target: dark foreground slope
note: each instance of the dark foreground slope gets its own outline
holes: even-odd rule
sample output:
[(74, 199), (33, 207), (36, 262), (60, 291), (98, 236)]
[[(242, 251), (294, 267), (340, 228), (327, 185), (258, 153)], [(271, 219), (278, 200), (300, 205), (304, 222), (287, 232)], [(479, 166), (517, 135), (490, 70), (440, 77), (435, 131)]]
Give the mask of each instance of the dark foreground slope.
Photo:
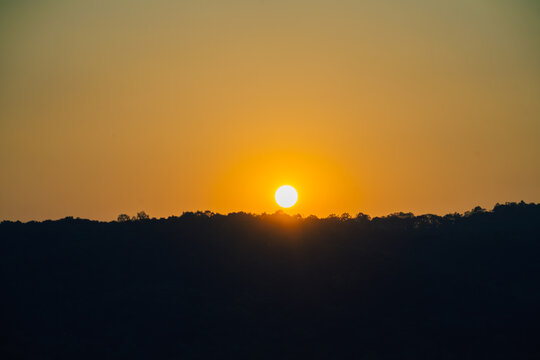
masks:
[(25, 224), (4, 222), (0, 225), (1, 335), (0, 359), (235, 359), (539, 359), (540, 352), (540, 205), (522, 203), (495, 207), (490, 213), (477, 210), (464, 216), (452, 215), (444, 217), (401, 214), (370, 220), (363, 215), (356, 218), (301, 219), (279, 214), (255, 216), (245, 214), (217, 215), (191, 212), (178, 218), (105, 223), (68, 219)]

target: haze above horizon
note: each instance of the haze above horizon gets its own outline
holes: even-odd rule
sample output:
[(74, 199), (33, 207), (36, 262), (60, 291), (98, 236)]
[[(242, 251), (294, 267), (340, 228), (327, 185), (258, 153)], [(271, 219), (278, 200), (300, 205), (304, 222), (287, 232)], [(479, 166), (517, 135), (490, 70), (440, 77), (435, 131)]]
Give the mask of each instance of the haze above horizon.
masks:
[(56, 0), (40, 2), (7, 1), (0, 4), (0, 220), (40, 220), (70, 216), (106, 220), (143, 210), (158, 218), (189, 211), (274, 213), (279, 207), (273, 196), (279, 186), (289, 184), (298, 190), (299, 201), (289, 211), (307, 216), (362, 212), (374, 216), (400, 212), (446, 214), (513, 201), (540, 202), (540, 6), (531, 0), (460, 0), (449, 2), (380, 0), (360, 2), (348, 0), (228, 1), (109, 1)]

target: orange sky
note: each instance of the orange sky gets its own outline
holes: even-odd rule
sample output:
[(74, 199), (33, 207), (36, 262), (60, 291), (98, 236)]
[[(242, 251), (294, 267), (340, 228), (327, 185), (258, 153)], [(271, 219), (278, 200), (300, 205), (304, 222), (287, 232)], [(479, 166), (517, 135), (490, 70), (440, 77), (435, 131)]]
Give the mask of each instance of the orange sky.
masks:
[(113, 0), (92, 2), (55, 0), (39, 2), (7, 2), (0, 6), (0, 219), (25, 220), (76, 216), (107, 220), (142, 210), (157, 218), (195, 210), (269, 212), (278, 210), (273, 194), (278, 186), (289, 183), (299, 191), (299, 202), (287, 212), (324, 216), (344, 212), (382, 215), (398, 211), (441, 214), (509, 201), (540, 201), (540, 8), (533, 1), (463, 0), (436, 3), (427, 0), (403, 1), (298, 0), (280, 1), (141, 1)]

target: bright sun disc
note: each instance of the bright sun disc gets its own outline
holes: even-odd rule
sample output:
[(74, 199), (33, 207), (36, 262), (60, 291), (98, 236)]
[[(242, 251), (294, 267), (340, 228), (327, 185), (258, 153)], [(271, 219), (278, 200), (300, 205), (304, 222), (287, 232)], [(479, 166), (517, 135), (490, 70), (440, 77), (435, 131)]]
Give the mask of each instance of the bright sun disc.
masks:
[(276, 201), (280, 206), (284, 208), (288, 208), (292, 206), (297, 202), (298, 196), (297, 192), (292, 186), (288, 185), (283, 185), (276, 190), (275, 197)]

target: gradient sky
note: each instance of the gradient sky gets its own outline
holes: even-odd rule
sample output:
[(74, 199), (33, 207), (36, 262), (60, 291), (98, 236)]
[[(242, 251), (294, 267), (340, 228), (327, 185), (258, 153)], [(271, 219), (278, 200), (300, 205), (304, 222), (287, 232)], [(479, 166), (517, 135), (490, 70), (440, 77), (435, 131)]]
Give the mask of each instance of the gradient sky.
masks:
[(540, 6), (533, 0), (422, 0), (400, 1), (317, 0), (77, 1), (0, 1), (0, 219), (27, 220), (75, 216), (109, 220), (121, 213), (133, 214), (140, 209), (157, 218), (194, 210), (272, 212), (278, 209), (273, 197), (277, 186), (291, 184), (299, 191), (299, 203), (288, 212), (323, 216), (344, 212), (382, 215), (398, 211), (442, 214), (509, 201), (540, 202)]

